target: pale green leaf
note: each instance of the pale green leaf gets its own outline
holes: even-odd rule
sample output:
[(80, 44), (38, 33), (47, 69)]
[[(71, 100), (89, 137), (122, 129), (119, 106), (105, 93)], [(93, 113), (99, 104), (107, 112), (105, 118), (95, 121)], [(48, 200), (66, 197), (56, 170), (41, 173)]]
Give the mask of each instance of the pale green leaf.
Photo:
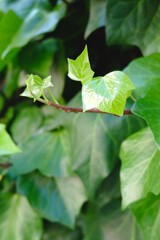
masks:
[(83, 84), (89, 80), (91, 80), (94, 74), (94, 73), (91, 68), (90, 65), (88, 54), (88, 50), (86, 45), (82, 53), (75, 59), (77, 60), (68, 59), (68, 68), (69, 70), (68, 75), (72, 80), (81, 81), (82, 83)]
[(154, 194), (150, 194), (144, 199), (139, 201), (131, 206), (131, 208), (134, 213), (139, 224), (145, 240), (159, 240), (160, 238), (160, 229), (159, 225), (160, 219), (160, 195), (156, 196), (152, 195)]
[(6, 155), (13, 154), (21, 152), (21, 151), (15, 144), (12, 140), (8, 133), (7, 132), (5, 128), (5, 125), (4, 124), (0, 124), (0, 155)]
[(24, 174), (31, 172), (34, 170), (39, 169), (44, 175), (51, 176), (56, 176), (63, 177), (73, 175), (71, 168), (71, 155), (70, 157), (71, 152), (69, 138), (68, 134), (66, 130), (54, 132), (53, 133), (45, 132), (38, 135), (32, 137), (20, 144), (21, 149), (23, 150), (23, 154), (18, 154), (12, 157), (13, 169), (17, 175)]
[(152, 53), (160, 51), (160, 43), (159, 39), (160, 25), (159, 19), (160, 15), (160, 2), (156, 1), (148, 0), (147, 1), (143, 0), (130, 1), (116, 0), (108, 0), (107, 3), (106, 26), (106, 31), (107, 43), (111, 45), (112, 44), (120, 44), (135, 45), (140, 48), (144, 55), (148, 55)]
[(37, 240), (41, 240), (42, 234), (42, 222), (40, 218), (36, 212), (32, 209), (25, 197), (22, 196), (18, 194), (10, 195), (0, 193), (0, 213), (1, 211), (0, 218), (0, 239), (3, 240), (27, 240), (32, 239)]
[(157, 84), (148, 92), (144, 98), (140, 99), (139, 98), (133, 106), (132, 111), (132, 112), (145, 119), (153, 134), (157, 145), (160, 150), (160, 120), (159, 122), (160, 116), (160, 84)]
[(82, 88), (82, 94), (83, 110), (86, 111), (93, 108), (96, 108), (102, 111), (118, 115), (118, 116), (122, 116), (124, 111), (126, 101), (127, 97), (131, 94), (131, 90), (135, 88), (134, 87), (130, 80), (123, 72), (119, 71), (115, 71), (108, 74), (103, 77), (98, 77), (85, 83)]
[(27, 175), (18, 178), (17, 185), (18, 192), (25, 195), (28, 199), (32, 206), (36, 208), (43, 217), (51, 221), (60, 223), (73, 228), (75, 223), (75, 219), (79, 213), (81, 207), (86, 200), (86, 196), (84, 188), (81, 182), (78, 177), (66, 178), (47, 178), (37, 173), (31, 175)]
[(160, 152), (157, 147), (154, 140), (152, 133), (149, 129), (150, 128), (146, 128), (132, 135), (126, 140), (122, 144), (120, 152), (120, 157), (122, 162), (121, 173), (120, 171), (121, 181), (121, 189), (123, 201), (123, 208), (127, 207), (130, 204), (134, 202), (147, 196), (148, 193), (151, 192), (158, 194), (160, 193), (160, 166), (159, 162), (160, 156)]
[[(37, 97), (38, 98), (40, 98), (43, 94), (43, 90), (50, 87), (53, 87), (53, 84), (51, 82), (51, 76), (48, 77), (43, 80), (39, 77), (39, 76), (35, 75), (32, 74), (28, 76), (28, 80), (26, 82), (27, 87), (26, 88), (22, 94), (20, 95), (26, 97), (34, 98), (35, 101)], [(32, 95), (31, 96), (30, 90), (33, 94), (36, 98), (35, 99)]]

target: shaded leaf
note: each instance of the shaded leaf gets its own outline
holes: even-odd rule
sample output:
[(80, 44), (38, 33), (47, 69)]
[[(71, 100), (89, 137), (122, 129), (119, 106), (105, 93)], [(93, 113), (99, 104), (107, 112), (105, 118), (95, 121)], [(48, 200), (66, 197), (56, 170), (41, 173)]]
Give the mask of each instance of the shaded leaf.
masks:
[(155, 85), (157, 85), (160, 81), (160, 54), (158, 53), (156, 53), (149, 56), (139, 58), (131, 62), (124, 70), (124, 71), (131, 80), (135, 87), (134, 93), (135, 91), (139, 98), (140, 97), (144, 97), (149, 90)]
[[(50, 73), (50, 71), (54, 55), (57, 50), (57, 40), (53, 39), (54, 38), (51, 38), (47, 39), (37, 45), (37, 42), (33, 42), (29, 43), (26, 47), (23, 48), (19, 55), (19, 63), (21, 67), (31, 73), (40, 75), (42, 77), (47, 77)], [(20, 60), (23, 59), (23, 61)]]
[(40, 240), (42, 235), (42, 222), (40, 218), (37, 213), (33, 211), (33, 210), (26, 199), (26, 198), (17, 194), (11, 195), (4, 194), (0, 194), (0, 207), (1, 211), (0, 218), (0, 239), (5, 240), (27, 240), (29, 239)]
[(96, 209), (95, 205), (90, 205), (86, 212), (84, 217), (85, 219), (86, 225), (84, 229), (84, 236), (83, 240), (137, 240), (143, 240), (143, 238), (134, 217), (130, 211), (124, 211), (122, 212), (120, 208), (120, 200), (115, 200), (104, 206), (101, 210)]
[(69, 130), (71, 134), (71, 139), (72, 143), (71, 147), (72, 151), (72, 167), (75, 172), (79, 175), (83, 182), (86, 187), (87, 192), (90, 199), (93, 199), (96, 191), (99, 185), (105, 177), (107, 177), (113, 169), (118, 159), (119, 148), (122, 141), (133, 132), (144, 126), (144, 122), (135, 117), (131, 116), (123, 116), (123, 118), (118, 118), (112, 115), (92, 114), (80, 114), (74, 118), (70, 124)]
[(159, 88), (160, 84), (157, 84), (157, 86), (153, 87), (146, 95), (144, 98), (137, 100), (135, 104), (133, 105), (132, 112), (141, 117), (145, 119), (152, 132), (154, 136), (154, 138), (159, 149), (160, 149), (160, 120), (159, 122), (160, 116), (160, 93)]
[(159, 21), (160, 11), (160, 1), (155, 1), (153, 5), (152, 0), (144, 1), (138, 0), (134, 1), (112, 0), (108, 0), (107, 3), (106, 26), (106, 30), (107, 42), (109, 44), (120, 44), (125, 45), (123, 44), (135, 45), (140, 48), (144, 55), (148, 55), (152, 53), (160, 51), (159, 35), (160, 27)]
[(152, 192), (156, 194), (160, 194), (160, 184), (159, 180), (160, 176), (160, 166), (159, 162), (160, 156), (160, 152), (155, 144), (154, 139), (152, 133), (149, 128), (145, 128), (136, 133), (132, 135), (126, 140), (122, 144), (120, 152), (120, 156), (122, 163), (121, 174), (120, 172), (121, 178), (121, 187), (123, 202), (123, 207), (125, 208), (130, 204), (138, 200), (147, 196), (148, 192)]
[(85, 31), (85, 38), (86, 38), (94, 31), (98, 28), (105, 26), (106, 11), (106, 7), (107, 1), (105, 0), (90, 0), (90, 14), (89, 19), (86, 30)]
[(4, 124), (0, 124), (0, 155), (6, 155), (13, 154), (21, 152), (21, 151), (15, 144), (12, 140), (8, 133), (7, 132), (5, 128), (5, 125)]
[(88, 54), (88, 50), (86, 45), (83, 51), (76, 59), (77, 60), (68, 59), (68, 68), (69, 70), (68, 75), (72, 80), (81, 81), (82, 83), (83, 84), (89, 80), (91, 80), (94, 74), (94, 73), (91, 68), (90, 65)]
[(20, 48), (27, 44), (31, 39), (44, 33), (49, 32), (55, 29), (59, 21), (64, 15), (65, 11), (65, 7), (64, 4), (58, 4), (53, 11), (49, 12), (47, 12), (43, 10), (38, 9), (34, 9), (31, 11), (29, 13), (24, 20), (24, 21), (18, 17), (17, 17), (15, 13), (10, 10), (1, 20), (0, 23), (0, 35), (2, 36), (0, 40), (0, 69), (18, 52)]
[(137, 221), (140, 225), (141, 230), (143, 234), (145, 240), (159, 240), (160, 238), (160, 229), (159, 225), (160, 213), (160, 195), (156, 196), (152, 194), (150, 194), (144, 199), (139, 201), (131, 206), (131, 208), (134, 213), (136, 217)]
[(85, 83), (83, 86), (82, 90), (82, 94), (83, 110), (86, 111), (93, 108), (96, 108), (102, 111), (118, 115), (120, 116), (123, 115), (124, 108), (125, 106), (126, 100), (131, 94), (131, 90), (135, 88), (134, 87), (129, 78), (122, 72), (118, 71), (115, 71), (108, 74), (103, 77), (98, 77)]
[(49, 10), (51, 6), (48, 0), (28, 0), (30, 1), (22, 0), (14, 0), (10, 1), (6, 0), (0, 0), (0, 10), (6, 13), (7, 12), (10, 10), (14, 11), (19, 17), (24, 18), (28, 15), (31, 10), (34, 9)]
[(69, 176), (73, 174), (71, 169), (70, 146), (69, 138), (68, 134), (66, 130), (54, 132), (52, 133), (46, 132), (36, 135), (32, 137), (20, 144), (20, 146), (24, 153), (13, 156), (12, 157), (13, 169), (17, 175), (24, 174), (28, 173), (38, 168), (44, 175), (51, 176), (61, 176), (59, 177)]
[(40, 109), (35, 106), (28, 106), (30, 107), (26, 107), (20, 110), (16, 117), (11, 126), (11, 132), (14, 139), (17, 143), (21, 143), (25, 141), (30, 137), (35, 134), (35, 133), (38, 129), (40, 126), (42, 122), (42, 114), (40, 110)]
[(81, 182), (78, 177), (66, 178), (47, 178), (37, 173), (31, 175), (27, 175), (18, 178), (17, 185), (18, 192), (25, 195), (28, 199), (32, 206), (36, 208), (44, 218), (54, 222), (58, 222), (67, 226), (73, 228), (75, 223), (75, 219), (79, 212), (82, 205), (86, 199), (84, 188)]

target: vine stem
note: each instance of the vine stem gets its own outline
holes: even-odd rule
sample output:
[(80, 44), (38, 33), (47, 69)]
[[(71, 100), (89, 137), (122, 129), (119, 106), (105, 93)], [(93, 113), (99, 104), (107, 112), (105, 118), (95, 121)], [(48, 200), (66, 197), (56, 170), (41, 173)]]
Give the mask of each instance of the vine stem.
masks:
[[(81, 108), (72, 107), (66, 106), (51, 102), (52, 101), (47, 101), (41, 98), (37, 98), (33, 93), (30, 88), (28, 84), (27, 87), (29, 91), (32, 96), (32, 97), (41, 102), (47, 105), (49, 105), (56, 108), (61, 110), (67, 113), (71, 112), (76, 113), (83, 112), (83, 109)], [(95, 113), (108, 114), (112, 114), (110, 113), (104, 112), (99, 110), (95, 108), (91, 109), (85, 112), (90, 113)], [(129, 110), (124, 110), (123, 116), (124, 115), (133, 115), (133, 113)], [(111, 115), (117, 116), (119, 115), (113, 114)]]
[[(58, 109), (63, 110), (63, 111), (68, 113), (71, 112), (77, 113), (82, 112), (83, 112), (83, 109), (81, 108), (70, 107), (58, 104), (48, 101), (48, 103), (47, 104)], [(104, 112), (99, 110), (95, 108), (92, 109), (85, 112), (91, 113), (95, 113), (108, 114), (112, 114), (110, 113)], [(124, 110), (123, 116), (124, 115), (133, 115), (133, 113), (129, 110)], [(118, 115), (113, 114), (113, 115), (118, 116)]]
[(10, 163), (6, 163), (4, 164), (0, 163), (0, 168), (7, 169), (11, 166), (13, 165)]

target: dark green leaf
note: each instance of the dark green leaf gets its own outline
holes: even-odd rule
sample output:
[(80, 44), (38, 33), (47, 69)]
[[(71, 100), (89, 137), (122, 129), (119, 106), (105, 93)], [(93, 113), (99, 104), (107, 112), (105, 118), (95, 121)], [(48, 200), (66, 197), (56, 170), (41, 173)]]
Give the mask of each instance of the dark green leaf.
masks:
[(54, 133), (45, 132), (34, 136), (30, 138), (26, 141), (20, 144), (21, 149), (23, 150), (23, 154), (17, 154), (12, 157), (13, 167), (15, 173), (19, 175), (28, 173), (38, 168), (44, 175), (51, 176), (59, 176), (61, 177), (73, 175), (71, 168), (71, 158), (70, 156), (71, 152), (69, 138), (68, 134), (66, 130), (61, 131), (53, 132)]
[(120, 202), (119, 200), (115, 200), (110, 203), (106, 205), (99, 211), (98, 211), (94, 205), (89, 207), (86, 212), (84, 217), (85, 219), (86, 225), (84, 231), (84, 235), (86, 236), (82, 239), (85, 240), (137, 240), (143, 240), (141, 233), (132, 213), (130, 211), (126, 211), (122, 212), (120, 208)]
[(129, 204), (147, 196), (148, 192), (152, 192), (156, 194), (160, 194), (160, 180), (159, 182), (160, 174), (160, 166), (159, 162), (160, 156), (160, 152), (155, 144), (154, 139), (152, 133), (149, 128), (145, 128), (129, 137), (128, 139), (123, 142), (120, 153), (120, 157), (122, 161), (121, 176), (121, 188), (123, 200), (123, 208), (127, 207)]
[(144, 98), (137, 100), (132, 109), (132, 112), (145, 119), (152, 132), (154, 136), (154, 138), (159, 149), (160, 149), (160, 120), (159, 122), (160, 116), (160, 92), (159, 90), (160, 84), (157, 84), (157, 86), (152, 88), (146, 95)]
[(28, 239), (40, 240), (42, 236), (42, 222), (40, 218), (36, 212), (35, 213), (24, 196), (23, 198), (23, 196), (16, 194), (12, 195), (2, 194), (1, 192), (0, 197), (0, 212), (1, 210), (0, 219), (0, 239), (3, 240), (30, 240)]
[(18, 17), (11, 11), (10, 11), (4, 16), (0, 22), (0, 35), (2, 36), (0, 40), (0, 68), (1, 68), (5, 65), (7, 61), (13, 57), (18, 50), (20, 48), (27, 44), (31, 39), (44, 33), (49, 32), (55, 29), (60, 19), (64, 16), (65, 8), (64, 4), (60, 4), (56, 6), (56, 8), (51, 12), (47, 12), (43, 10), (37, 9), (33, 9), (27, 16), (23, 21)]
[[(21, 67), (31, 73), (40, 75), (42, 77), (47, 77), (50, 73), (50, 71), (53, 59), (53, 56), (57, 50), (57, 40), (50, 38), (48, 39), (47, 39), (37, 45), (37, 42), (32, 42), (29, 44), (24, 48), (22, 50), (19, 55), (19, 63)], [(23, 61), (20, 60), (23, 59)]]
[(160, 82), (160, 54), (158, 53), (145, 57), (142, 57), (135, 60), (130, 63), (124, 70), (124, 71), (131, 80), (135, 87), (134, 93), (135, 91), (137, 95), (143, 98), (150, 89), (152, 87)]
[(4, 124), (0, 124), (0, 155), (6, 155), (13, 154), (21, 152), (21, 151), (15, 144), (12, 140), (8, 133), (7, 132), (5, 128), (5, 125)]
[(68, 70), (69, 68), (68, 76), (73, 80), (77, 81), (81, 81), (82, 83), (83, 84), (89, 80), (91, 80), (94, 74), (94, 73), (91, 68), (90, 65), (88, 54), (88, 50), (86, 45), (83, 51), (76, 59), (77, 60), (68, 59)]
[(108, 44), (120, 44), (125, 45), (123, 44), (135, 45), (140, 48), (144, 55), (149, 55), (150, 53), (159, 52), (160, 50), (159, 34), (160, 28), (159, 20), (160, 12), (160, 2), (155, 0), (154, 5), (152, 0), (144, 1), (138, 0), (134, 1), (112, 0), (108, 0), (107, 3), (106, 27), (106, 33), (107, 39)]
[(98, 28), (105, 26), (106, 11), (106, 7), (107, 1), (105, 0), (90, 0), (90, 15), (86, 30), (85, 31), (85, 38), (86, 38), (94, 31)]
[(3, 109), (4, 105), (4, 97), (3, 99), (2, 95), (0, 95), (0, 114)]
[(160, 238), (160, 229), (159, 225), (160, 213), (160, 195), (156, 196), (152, 195), (154, 194), (150, 194), (144, 199), (139, 201), (131, 206), (131, 208), (135, 215), (137, 219), (137, 222), (139, 222), (140, 226), (141, 229), (145, 240), (159, 240)]
[(114, 114), (121, 116), (123, 115), (124, 108), (125, 106), (126, 100), (131, 94), (131, 90), (135, 88), (134, 87), (129, 78), (122, 72), (118, 71), (115, 71), (108, 74), (103, 77), (98, 77), (86, 82), (83, 86), (82, 90), (82, 94), (83, 110), (86, 111), (93, 108), (96, 108), (102, 111)]
[(34, 174), (21, 177), (18, 178), (17, 187), (18, 191), (26, 196), (33, 207), (35, 207), (41, 214), (45, 218), (51, 221), (56, 222), (63, 224), (72, 228), (75, 223), (75, 219), (79, 212), (82, 205), (86, 199), (85, 191), (83, 186), (81, 182), (78, 177), (66, 178), (47, 178), (35, 172)]

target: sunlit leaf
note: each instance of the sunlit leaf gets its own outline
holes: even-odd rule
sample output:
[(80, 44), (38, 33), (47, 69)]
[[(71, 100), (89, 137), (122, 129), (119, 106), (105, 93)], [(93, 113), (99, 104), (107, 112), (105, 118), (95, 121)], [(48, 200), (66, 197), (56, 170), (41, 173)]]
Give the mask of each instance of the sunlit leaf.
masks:
[(76, 60), (68, 59), (68, 68), (69, 70), (68, 75), (72, 80), (81, 81), (82, 83), (83, 84), (89, 80), (91, 80), (94, 74), (94, 73), (91, 68), (90, 65), (88, 54), (88, 51), (87, 46), (86, 46), (83, 51), (80, 55), (81, 56), (78, 56)]
[(130, 80), (124, 73), (119, 71), (115, 71), (108, 74), (103, 77), (98, 77), (85, 83), (82, 88), (82, 92), (83, 110), (86, 111), (93, 108), (96, 108), (102, 111), (118, 115), (120, 116), (123, 115), (124, 108), (125, 106), (126, 100), (131, 94), (131, 90), (135, 88), (134, 87)]

